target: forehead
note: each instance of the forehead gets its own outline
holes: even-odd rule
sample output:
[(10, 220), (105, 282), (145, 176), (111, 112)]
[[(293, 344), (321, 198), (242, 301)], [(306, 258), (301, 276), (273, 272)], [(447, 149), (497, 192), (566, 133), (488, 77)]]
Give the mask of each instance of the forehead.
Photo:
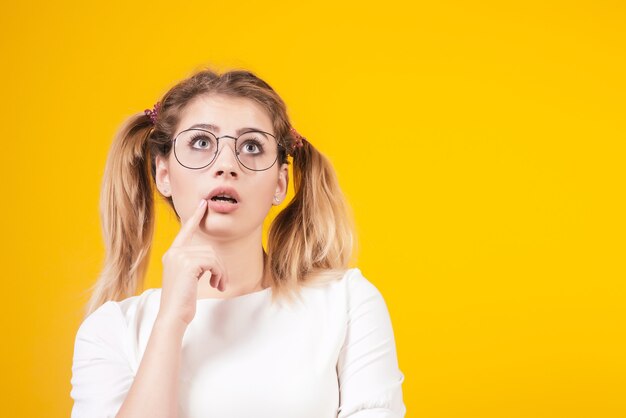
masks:
[(258, 103), (250, 99), (245, 98), (220, 95), (201, 95), (193, 99), (185, 106), (181, 112), (180, 119), (177, 132), (186, 129), (192, 125), (202, 123), (216, 125), (216, 134), (231, 134), (243, 127), (255, 128), (269, 132), (273, 132), (271, 118), (265, 109)]

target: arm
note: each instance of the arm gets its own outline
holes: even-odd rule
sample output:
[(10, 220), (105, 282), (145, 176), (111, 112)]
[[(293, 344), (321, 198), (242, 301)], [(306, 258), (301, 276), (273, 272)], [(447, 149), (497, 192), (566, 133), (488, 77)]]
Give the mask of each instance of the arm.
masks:
[(198, 280), (205, 273), (209, 274), (210, 285), (224, 292), (227, 279), (221, 263), (210, 246), (192, 246), (192, 238), (205, 214), (209, 216), (206, 202), (204, 198), (193, 214), (184, 224), (172, 245), (162, 258), (164, 267), (163, 282), (159, 311), (136, 375), (134, 377), (125, 356), (127, 338), (126, 323), (116, 302), (106, 302), (86, 319), (78, 332), (75, 350), (73, 385), (72, 395), (76, 401), (71, 418), (83, 418), (110, 417), (117, 413), (119, 418), (133, 417), (174, 418), (178, 415), (179, 372), (181, 360), (182, 340), (187, 327), (195, 315)]
[(156, 418), (163, 417), (176, 417), (178, 413), (178, 378), (180, 366), (182, 339), (187, 325), (181, 321), (161, 317), (157, 317), (136, 376), (125, 400), (119, 411), (117, 418), (131, 417), (135, 418), (144, 417)]
[(163, 288), (161, 296), (159, 311), (133, 384), (118, 414), (117, 418), (174, 418), (178, 416), (179, 373), (181, 360), (182, 340), (187, 327), (193, 318), (196, 310), (198, 280), (206, 271), (210, 276), (210, 285), (225, 291), (225, 274), (220, 262), (209, 245), (192, 246), (193, 236), (205, 214), (209, 216), (207, 202), (203, 199), (191, 217), (186, 221), (169, 249), (162, 258), (164, 267), (163, 278)]
[(113, 302), (107, 302), (100, 307), (85, 319), (78, 330), (75, 341), (71, 381), (72, 389), (70, 394), (74, 401), (71, 414), (72, 418), (87, 418), (114, 417), (126, 395), (134, 377), (133, 372), (130, 366), (126, 341), (127, 325), (118, 305)]
[(339, 379), (340, 395), (340, 404), (338, 418), (403, 418), (406, 412), (402, 397), (402, 384), (404, 377), (398, 366), (393, 330), (389, 314), (384, 300), (377, 288), (364, 278), (358, 269), (348, 279), (349, 302), (348, 323), (345, 341), (340, 353), (337, 367)]
[(136, 375), (132, 371), (128, 361), (127, 336), (127, 325), (118, 305), (114, 302), (106, 302), (85, 320), (78, 331), (75, 344), (71, 395), (74, 400), (71, 418), (126, 417), (173, 417), (177, 416), (178, 398), (178, 377), (182, 340), (187, 324), (159, 316), (155, 322), (147, 346)]

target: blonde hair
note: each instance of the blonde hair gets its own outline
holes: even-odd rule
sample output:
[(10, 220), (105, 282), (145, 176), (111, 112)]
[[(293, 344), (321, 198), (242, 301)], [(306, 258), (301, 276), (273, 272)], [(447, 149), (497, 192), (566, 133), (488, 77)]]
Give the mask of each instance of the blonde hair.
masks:
[[(289, 162), (287, 152), (293, 156), (294, 197), (276, 217), (270, 227), (267, 246), (266, 272), (271, 279), (273, 300), (296, 291), (300, 286), (324, 282), (341, 277), (347, 268), (353, 251), (354, 233), (349, 211), (331, 164), (310, 142), (304, 141), (302, 147), (294, 147), (294, 138), (284, 102), (267, 83), (249, 71), (230, 71), (221, 75), (209, 70), (203, 70), (180, 82), (164, 95), (155, 123), (144, 113), (132, 116), (123, 125), (115, 137), (108, 156), (101, 190), (100, 211), (106, 254), (103, 269), (94, 287), (87, 309), (87, 316), (108, 300), (121, 300), (136, 294), (143, 284), (149, 260), (154, 228), (155, 155), (168, 156), (172, 149), (171, 139), (175, 132), (181, 111), (196, 96), (208, 94), (217, 94), (252, 99), (265, 109), (272, 120), (275, 135), (281, 144), (279, 160), (285, 163)], [(178, 218), (171, 197), (164, 198)]]

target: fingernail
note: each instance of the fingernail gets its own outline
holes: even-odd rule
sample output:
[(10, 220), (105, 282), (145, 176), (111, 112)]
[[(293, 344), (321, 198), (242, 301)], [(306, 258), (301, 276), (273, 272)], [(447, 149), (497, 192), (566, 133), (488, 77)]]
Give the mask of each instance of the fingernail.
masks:
[(204, 199), (202, 199), (199, 205), (199, 207), (202, 207), (206, 202), (206, 200)]

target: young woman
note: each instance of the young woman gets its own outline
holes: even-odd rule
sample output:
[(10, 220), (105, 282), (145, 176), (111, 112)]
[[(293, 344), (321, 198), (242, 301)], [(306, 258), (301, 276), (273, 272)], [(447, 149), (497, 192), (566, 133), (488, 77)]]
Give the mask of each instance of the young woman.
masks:
[[(284, 102), (268, 84), (246, 70), (221, 74), (203, 70), (173, 87), (153, 109), (131, 117), (116, 136), (107, 162), (101, 196), (101, 211), (106, 250), (105, 267), (94, 289), (87, 316), (77, 332), (72, 372), (73, 417), (119, 417), (362, 418), (403, 417), (405, 413), (401, 387), (404, 377), (398, 366), (394, 337), (387, 307), (379, 291), (356, 269), (347, 268), (353, 243), (350, 219), (333, 170), (327, 159), (291, 127)], [(182, 228), (163, 257), (162, 289), (148, 289), (137, 296), (148, 264), (153, 231), (155, 186), (181, 222)], [(295, 197), (282, 209), (270, 227), (266, 251), (262, 243), (263, 222), (272, 205), (282, 205), (287, 194), (289, 160), (293, 166)]]

